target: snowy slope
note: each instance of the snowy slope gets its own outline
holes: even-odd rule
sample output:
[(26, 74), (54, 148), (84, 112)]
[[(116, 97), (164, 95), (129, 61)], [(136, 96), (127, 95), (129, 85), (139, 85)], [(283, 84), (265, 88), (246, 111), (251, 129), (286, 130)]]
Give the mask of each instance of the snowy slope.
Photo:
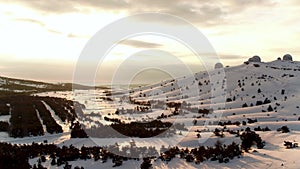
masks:
[[(232, 101), (226, 103), (224, 109), (214, 111), (223, 113), (222, 119), (233, 118), (239, 119), (241, 115), (250, 116), (256, 115), (261, 122), (266, 121), (271, 118), (277, 118), (278, 120), (282, 120), (282, 118), (289, 120), (297, 121), (299, 116), (300, 117), (298, 105), (300, 106), (299, 100), (300, 94), (299, 96), (300, 89), (296, 86), (300, 86), (300, 82), (299, 78), (300, 74), (300, 62), (284, 61), (278, 61), (280, 60), (267, 63), (251, 63), (247, 65), (244, 64), (240, 66), (225, 68), (224, 69), (226, 76), (224, 81), (220, 78), (219, 82), (225, 88), (222, 90), (226, 91), (226, 99), (231, 99)], [(206, 82), (210, 80), (208, 73), (204, 72), (200, 72), (195, 75), (195, 78), (185, 78), (184, 83), (176, 83), (181, 79), (177, 79), (174, 81), (168, 81), (161, 84), (142, 87), (137, 89), (133, 89), (130, 95), (133, 100), (141, 101), (150, 100), (164, 100), (167, 102), (181, 102), (185, 101), (191, 104), (191, 107), (204, 108), (211, 108), (213, 99), (211, 92), (213, 89), (211, 84), (206, 85)], [(261, 101), (264, 102), (267, 98), (267, 103), (257, 106), (256, 105), (257, 101)], [(272, 107), (273, 111), (266, 113), (267, 109), (269, 105)], [(176, 89), (171, 91), (172, 86), (178, 86)], [(260, 66), (255, 68), (254, 64)], [(203, 85), (199, 86), (199, 81)], [(197, 94), (197, 90), (202, 91)], [(242, 106), (246, 103), (247, 107)], [(162, 91), (160, 93), (154, 91)]]
[[(175, 108), (168, 108), (165, 104), (173, 102), (182, 103), (180, 115), (164, 118), (160, 120), (178, 123), (183, 123), (189, 131), (180, 131), (166, 139), (151, 138), (145, 139), (134, 138), (138, 147), (154, 146), (158, 149), (162, 146), (196, 147), (200, 145), (213, 146), (218, 139), (225, 144), (229, 144), (233, 141), (239, 143), (241, 139), (225, 132), (225, 138), (217, 137), (207, 129), (213, 130), (217, 127), (222, 130), (223, 126), (218, 125), (219, 120), (223, 122), (246, 122), (246, 125), (226, 125), (226, 129), (242, 130), (250, 126), (252, 130), (257, 127), (269, 127), (272, 131), (266, 132), (257, 132), (266, 142), (266, 146), (256, 152), (245, 153), (241, 159), (234, 159), (224, 165), (217, 162), (206, 161), (198, 165), (176, 158), (168, 164), (159, 160), (152, 163), (154, 168), (278, 168), (299, 168), (300, 163), (297, 158), (300, 154), (300, 148), (286, 149), (283, 145), (283, 141), (300, 141), (300, 98), (300, 62), (278, 60), (266, 63), (256, 62), (251, 62), (247, 64), (204, 72), (199, 72), (194, 75), (166, 81), (156, 84), (138, 87), (127, 91), (121, 91), (126, 95), (113, 91), (109, 96), (105, 90), (80, 90), (65, 92), (48, 92), (37, 94), (41, 96), (61, 97), (78, 101), (86, 106), (83, 116), (79, 117), (80, 122), (88, 128), (98, 123), (109, 124), (103, 117), (118, 118), (125, 122), (140, 121), (152, 121), (162, 114), (171, 115)], [(79, 147), (83, 145), (92, 145), (97, 144), (101, 146), (117, 143), (124, 146), (132, 139), (108, 138), (104, 139), (94, 138), (86, 140), (82, 139), (68, 139), (65, 134), (41, 137), (37, 137), (37, 142), (41, 142), (46, 138), (59, 145), (73, 145)], [(111, 168), (111, 163), (102, 164), (89, 160), (85, 161), (79, 160), (69, 164), (86, 166), (86, 168)], [(151, 104), (149, 112), (138, 111), (136, 107), (148, 107), (137, 104), (149, 102), (153, 103), (160, 101), (164, 103), (161, 109)], [(138, 168), (142, 161), (126, 161), (120, 168)], [(198, 118), (199, 114), (191, 108), (197, 109), (213, 109), (212, 114)], [(17, 140), (5, 137), (5, 141), (16, 143), (31, 142), (36, 138), (26, 138)], [(282, 133), (275, 130), (286, 125), (292, 131), (288, 133)], [(202, 138), (198, 139), (195, 130), (201, 130)], [(248, 123), (248, 119), (257, 119), (255, 123)], [(45, 165), (52, 169), (48, 160)], [(120, 114), (115, 114), (116, 110), (120, 111)], [(192, 123), (196, 119), (197, 125)], [(218, 115), (220, 118), (213, 117)]]

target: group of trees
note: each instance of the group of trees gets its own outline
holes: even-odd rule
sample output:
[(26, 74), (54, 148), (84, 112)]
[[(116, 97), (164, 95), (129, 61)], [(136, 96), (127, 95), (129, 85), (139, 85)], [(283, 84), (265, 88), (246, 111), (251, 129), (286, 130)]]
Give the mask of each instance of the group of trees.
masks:
[[(163, 161), (170, 161), (177, 156), (189, 162), (194, 162), (198, 164), (206, 160), (216, 161), (217, 160), (221, 163), (228, 162), (235, 157), (239, 157), (242, 153), (242, 150), (248, 152), (254, 144), (259, 148), (263, 148), (265, 144), (258, 134), (257, 134), (248, 127), (240, 136), (241, 140), (241, 146), (240, 146), (234, 142), (228, 145), (223, 144), (219, 141), (217, 141), (214, 147), (199, 146), (198, 148), (190, 149), (186, 148), (186, 149), (175, 147), (166, 148), (162, 147), (160, 156), (154, 147), (136, 147), (135, 143), (131, 142), (130, 146), (119, 147), (117, 143), (113, 145), (102, 147), (97, 146), (91, 147), (87, 147), (83, 146), (79, 149), (71, 145), (68, 148), (67, 146), (59, 147), (53, 144), (40, 144), (34, 143), (27, 145), (15, 145), (8, 143), (0, 143), (0, 168), (22, 168), (26, 169), (31, 167), (28, 162), (30, 158), (34, 158), (39, 157), (38, 163), (38, 167), (34, 166), (32, 168), (43, 168), (42, 163), (46, 161), (45, 156), (50, 156), (51, 161), (51, 165), (56, 165), (58, 166), (65, 165), (65, 168), (71, 168), (67, 161), (94, 159), (95, 161), (102, 160), (103, 164), (110, 158), (114, 164), (113, 167), (123, 165), (123, 161), (132, 160), (138, 160), (142, 156), (143, 161), (140, 167), (144, 169), (151, 168), (151, 159), (159, 159)], [(169, 125), (155, 120), (153, 123), (147, 124), (140, 124), (134, 123), (131, 125), (141, 125), (146, 128), (159, 127), (170, 127)], [(80, 123), (72, 123), (72, 130), (76, 128), (81, 129)], [(287, 141), (285, 145), (289, 146), (290, 145)], [(221, 132), (221, 130), (216, 130), (217, 132)]]
[(175, 107), (175, 110), (170, 114), (166, 115), (163, 113), (159, 116), (157, 117), (158, 121), (160, 119), (167, 118), (175, 116), (182, 114), (183, 114), (187, 111), (194, 113), (202, 114), (200, 115), (202, 116), (198, 116), (195, 118), (200, 118), (205, 116), (206, 115), (207, 115), (213, 111), (209, 109), (200, 109), (193, 107), (181, 107), (179, 108)]
[[(41, 163), (46, 161), (45, 155), (49, 155), (52, 160), (51, 165), (55, 165), (59, 166), (64, 164), (68, 165), (67, 161), (71, 161), (79, 159), (80, 155), (80, 150), (72, 146), (68, 147), (64, 146), (61, 148), (53, 144), (41, 144), (33, 143), (30, 145), (22, 144), (24, 145), (15, 145), (8, 143), (0, 143), (0, 168), (6, 169), (17, 168), (27, 169), (34, 168), (44, 168)], [(39, 158), (38, 165), (34, 164), (32, 167), (29, 163), (29, 160), (34, 158)]]
[(11, 137), (18, 137), (35, 136), (44, 135), (44, 131), (41, 120), (46, 127), (46, 131), (51, 134), (56, 133), (63, 133), (62, 127), (55, 121), (50, 112), (43, 103), (44, 101), (53, 109), (55, 113), (62, 121), (66, 121), (73, 122), (77, 117), (76, 113), (82, 113), (82, 105), (76, 102), (75, 102), (60, 98), (42, 97), (33, 96), (25, 95), (19, 95), (17, 96), (8, 96), (0, 98), (0, 115), (5, 115), (11, 113), (10, 123), (6, 122), (0, 122), (0, 131), (4, 131), (8, 132)]
[(256, 123), (257, 121), (257, 119), (253, 119), (247, 118), (249, 124)]
[(110, 118), (106, 116), (105, 115), (104, 120), (107, 121), (117, 123), (121, 123), (121, 120), (117, 118)]
[(221, 130), (217, 128), (216, 127), (214, 132), (215, 136), (223, 138), (224, 136), (223, 132), (225, 131), (223, 130)]
[(295, 148), (298, 147), (298, 142), (297, 144), (294, 140), (294, 142), (288, 141), (284, 141), (284, 147), (285, 145), (287, 149)]
[(219, 160), (220, 163), (225, 162), (229, 162), (229, 160), (235, 158), (233, 157), (238, 157), (242, 154), (242, 150), (241, 150), (239, 145), (234, 142), (228, 145), (223, 145), (218, 141), (215, 145), (214, 147), (210, 147), (200, 146), (196, 148), (189, 150), (188, 148), (184, 149), (180, 149), (177, 147), (170, 148), (166, 151), (165, 151), (158, 157), (163, 161), (170, 161), (178, 155), (180, 156), (180, 158), (184, 159), (188, 162), (194, 162), (198, 164), (206, 160), (209, 160), (214, 161)]
[(116, 116), (117, 115), (128, 113), (129, 114), (141, 112), (144, 113), (150, 112), (153, 110), (148, 106), (137, 106), (135, 107), (133, 108), (135, 109), (127, 109), (121, 108), (123, 109), (117, 109), (115, 112)]
[(254, 131), (271, 131), (271, 130), (267, 125), (265, 128), (261, 128), (259, 125), (258, 127), (254, 128)]
[(39, 100), (38, 100), (34, 102), (35, 107), (39, 114), (43, 122), (43, 123), (46, 127), (47, 132), (51, 134), (56, 133), (61, 133), (63, 132), (62, 127), (58, 124), (57, 123), (53, 118), (51, 114), (48, 109), (46, 109), (45, 105)]
[(76, 122), (72, 122), (71, 127), (70, 125), (71, 131), (71, 138), (88, 138), (88, 135), (87, 134), (78, 121)]
[(241, 122), (237, 121), (233, 122), (229, 120), (230, 121), (222, 122), (221, 121), (217, 124), (221, 126), (232, 125), (240, 126)]
[(282, 127), (277, 129), (278, 132), (286, 133), (290, 132), (290, 129), (286, 126), (282, 126)]
[(6, 169), (15, 168), (29, 169), (30, 167), (28, 160), (29, 156), (30, 157), (28, 154), (30, 151), (29, 152), (25, 151), (22, 147), (8, 143), (0, 143), (0, 168)]
[[(7, 104), (5, 99), (0, 98), (0, 116), (5, 115), (9, 115), (10, 111), (10, 107)], [(4, 121), (0, 121), (0, 132), (4, 132), (2, 131), (7, 132), (9, 129), (9, 123)]]
[(179, 110), (178, 108), (174, 108), (176, 109), (170, 113), (172, 114), (165, 115), (163, 112), (159, 117), (158, 115), (157, 120), (164, 119), (162, 118), (167, 118), (175, 116), (179, 116), (177, 115), (182, 114), (182, 110)]
[[(244, 133), (242, 135), (239, 133), (244, 131), (244, 129), (238, 130), (231, 130), (226, 128), (228, 127), (225, 126), (221, 129), (215, 128), (214, 132), (215, 136), (223, 138), (225, 136), (224, 133), (224, 132), (228, 132), (228, 133), (236, 136), (241, 138), (242, 142), (245, 138), (246, 139), (245, 141), (249, 141), (248, 136), (250, 137), (254, 137), (254, 136), (258, 138), (258, 137), (257, 133), (256, 135), (254, 131), (264, 131), (263, 132), (267, 131), (271, 131), (271, 130), (267, 125), (265, 128), (261, 128), (260, 126), (254, 128), (254, 130), (253, 132), (249, 127), (246, 128)], [(257, 140), (254, 140), (255, 144), (257, 144), (259, 145), (257, 146), (262, 148), (264, 146), (261, 146), (261, 142)], [(197, 136), (198, 138), (201, 137), (200, 132), (202, 131), (196, 130), (197, 134), (198, 132)], [(248, 144), (246, 142), (244, 143)], [(250, 141), (251, 143), (251, 140)]]
[(44, 133), (43, 127), (37, 115), (37, 113), (33, 105), (33, 98), (29, 96), (24, 96), (20, 98), (15, 100), (11, 100), (11, 104), (12, 110), (11, 109), (10, 128), (9, 134), (12, 138), (13, 137), (37, 136), (45, 134)]
[(7, 105), (5, 100), (0, 99), (0, 116), (3, 115), (9, 115), (9, 106)]
[(9, 123), (5, 121), (0, 121), (0, 132), (8, 132), (9, 130)]
[[(85, 130), (89, 136), (94, 137), (102, 138), (121, 137), (133, 137), (146, 138), (158, 136), (166, 136), (166, 134), (175, 133), (175, 129), (170, 122), (163, 122), (159, 120), (153, 120), (155, 121), (147, 122), (140, 122), (122, 123), (116, 122), (112, 124), (108, 125), (101, 125), (97, 127), (92, 127), (89, 129)], [(176, 125), (180, 128), (184, 128), (184, 126), (178, 125)]]
[(116, 124), (118, 123), (111, 124), (111, 127), (115, 130), (124, 135), (130, 137), (136, 137), (145, 138), (157, 136), (162, 134), (163, 135), (172, 125), (172, 123), (168, 122), (164, 122), (157, 120), (153, 120), (155, 121), (147, 122), (136, 122), (126, 123), (122, 123)]
[(142, 101), (134, 100), (130, 97), (129, 96), (129, 100), (131, 104), (134, 104), (142, 106), (151, 106), (151, 105), (150, 101)]
[(256, 145), (258, 149), (262, 149), (265, 145), (265, 144), (264, 140), (263, 142), (260, 136), (253, 131), (248, 127), (247, 127), (245, 131), (246, 132), (244, 132), (240, 135), (241, 141), (242, 139), (241, 148), (247, 152), (248, 152), (250, 148), (254, 145)]
[(64, 122), (73, 122), (76, 118), (77, 116), (75, 112), (74, 108), (71, 107), (75, 104), (73, 102), (66, 99), (61, 98), (43, 97), (42, 100), (46, 102), (54, 111), (57, 116)]
[[(263, 105), (264, 104), (268, 104), (272, 102), (267, 98), (263, 101), (260, 100), (256, 101), (256, 106)], [(267, 109), (267, 111), (270, 111), (268, 112), (273, 111), (273, 109), (271, 105), (269, 105)], [(248, 107), (248, 105), (249, 104), (245, 103), (241, 106), (244, 108), (244, 107)], [(252, 102), (249, 106), (251, 107), (254, 106)]]
[(113, 99), (109, 97), (105, 96), (107, 97), (99, 97), (99, 99), (101, 99), (105, 101), (113, 101)]
[(167, 107), (172, 108), (180, 108), (182, 104), (179, 102), (168, 102), (166, 103)]

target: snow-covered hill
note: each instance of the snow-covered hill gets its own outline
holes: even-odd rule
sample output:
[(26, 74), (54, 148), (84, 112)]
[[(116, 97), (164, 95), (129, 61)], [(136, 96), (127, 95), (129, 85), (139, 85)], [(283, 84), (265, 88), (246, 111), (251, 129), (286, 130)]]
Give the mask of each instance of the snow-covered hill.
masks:
[[(218, 141), (228, 145), (233, 141), (240, 143), (240, 138), (230, 132), (242, 132), (248, 127), (257, 132), (266, 143), (264, 149), (257, 150), (256, 146), (248, 153), (244, 153), (243, 158), (236, 158), (225, 164), (211, 161), (205, 161), (199, 165), (177, 158), (168, 163), (158, 160), (152, 162), (154, 168), (299, 168), (300, 163), (297, 159), (300, 154), (300, 148), (288, 149), (283, 145), (284, 141), (300, 142), (300, 88), (300, 62), (287, 60), (278, 60), (270, 62), (260, 62), (255, 59), (238, 66), (228, 67), (217, 66), (216, 70), (199, 72), (193, 75), (165, 81), (155, 84), (144, 86), (122, 91), (86, 90), (77, 90), (65, 92), (44, 92), (36, 95), (43, 96), (60, 97), (75, 100), (85, 105), (84, 113), (77, 118), (86, 127), (96, 126), (100, 123), (105, 124), (112, 124), (104, 118), (116, 118), (127, 123), (139, 121), (145, 122), (157, 119), (175, 124), (183, 124), (188, 131), (180, 129), (166, 138), (104, 138), (76, 139), (70, 139), (63, 134), (59, 135), (49, 135), (31, 138), (15, 139), (5, 137), (4, 141), (15, 143), (30, 143), (34, 140), (41, 142), (46, 139), (60, 146), (67, 145), (73, 145), (77, 147), (84, 145), (88, 146), (96, 144), (101, 146), (115, 144), (117, 141), (120, 146), (128, 145), (130, 141), (134, 139), (138, 147), (153, 146), (159, 150), (162, 145), (194, 148), (200, 145), (213, 146)], [(112, 167), (111, 163), (103, 164), (99, 162), (78, 160), (69, 164), (88, 166), (85, 168), (103, 168)], [(133, 161), (127, 161), (119, 168), (139, 168), (141, 162)], [(213, 132), (217, 128), (223, 131), (224, 137), (216, 136)], [(291, 131), (286, 133), (276, 130), (286, 125)], [(0, 87), (7, 82), (0, 78)], [(51, 168), (50, 161), (46, 161), (45, 165)], [(260, 131), (267, 128), (272, 131)], [(200, 133), (200, 139), (196, 135)]]
[[(299, 108), (300, 104), (300, 90), (298, 86), (300, 85), (300, 62), (280, 60), (266, 63), (258, 62), (252, 62), (233, 67), (227, 67), (223, 69), (217, 69), (210, 72), (201, 72), (197, 73), (192, 77), (186, 77), (179, 79), (171, 80), (158, 84), (137, 88), (130, 91), (130, 99), (137, 102), (150, 101), (154, 102), (157, 100), (168, 102), (176, 102), (181, 103), (186, 102), (191, 108), (202, 109), (210, 109), (219, 104), (218, 110), (214, 110), (215, 113), (222, 113), (221, 121), (229, 120), (242, 120), (246, 118), (256, 118), (259, 125), (266, 125), (271, 121), (284, 121), (288, 123), (292, 121), (297, 121), (300, 116)], [(217, 96), (221, 99), (216, 99), (212, 92), (217, 90), (221, 88)], [(221, 76), (220, 79), (212, 77), (225, 71), (225, 76)], [(296, 126), (292, 125), (291, 127), (296, 130), (300, 130), (300, 126)], [(214, 82), (210, 81), (214, 78)], [(223, 106), (221, 104), (225, 102)]]
[[(199, 72), (194, 75), (166, 81), (156, 84), (135, 88), (128, 91), (122, 91), (129, 94), (125, 97), (119, 91), (107, 96), (115, 101), (105, 101), (99, 104), (107, 107), (98, 111), (102, 116), (106, 116), (114, 118), (119, 118), (125, 122), (136, 121), (149, 121), (165, 115), (161, 120), (185, 125), (189, 132), (181, 131), (182, 135), (172, 136), (169, 140), (145, 139), (136, 142), (141, 146), (153, 145), (158, 147), (162, 145), (177, 145), (181, 147), (196, 147), (200, 145), (213, 146), (218, 140), (225, 144), (228, 144), (234, 141), (239, 143), (239, 139), (233, 135), (225, 133), (225, 138), (218, 137), (208, 130), (212, 131), (216, 128), (235, 131), (242, 131), (249, 127), (253, 130), (258, 130), (267, 128), (273, 131), (257, 131), (266, 143), (265, 148), (252, 153), (246, 153), (243, 159), (234, 161), (232, 163), (224, 165), (205, 162), (202, 167), (209, 168), (279, 168), (283, 167), (292, 168), (296, 168), (300, 164), (294, 157), (300, 155), (300, 148), (289, 150), (283, 146), (284, 141), (299, 141), (300, 123), (300, 90), (298, 86), (300, 85), (300, 62), (285, 60), (278, 60), (270, 62), (246, 62), (239, 66), (220, 68), (207, 72)], [(171, 103), (180, 103), (179, 114), (173, 116), (175, 109), (166, 105)], [(288, 133), (282, 133), (276, 130), (283, 126), (286, 126), (292, 131)], [(199, 110), (208, 109), (212, 112), (206, 116), (202, 116), (198, 112)], [(152, 111), (142, 111), (137, 107), (147, 107), (148, 105)], [(154, 163), (156, 168), (168, 168), (167, 165), (158, 164)], [(196, 138), (197, 130), (201, 131), (201, 138)], [(184, 168), (194, 168), (194, 165), (188, 165)], [(238, 121), (241, 125), (230, 124)], [(116, 108), (121, 114), (115, 114)], [(219, 122), (227, 124), (221, 126)], [(98, 113), (96, 109), (93, 113)], [(91, 100), (92, 104), (96, 104)], [(193, 122), (197, 120), (196, 124)]]

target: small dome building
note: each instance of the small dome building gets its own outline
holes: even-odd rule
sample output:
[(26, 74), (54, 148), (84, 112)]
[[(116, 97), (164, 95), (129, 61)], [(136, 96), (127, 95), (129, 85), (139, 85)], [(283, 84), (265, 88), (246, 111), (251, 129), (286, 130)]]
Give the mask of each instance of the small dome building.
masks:
[(286, 61), (293, 61), (292, 56), (290, 54), (286, 54), (283, 56), (283, 60)]
[(214, 68), (217, 69), (223, 68), (224, 67), (222, 63), (216, 63)]
[(253, 57), (248, 59), (248, 62), (261, 62), (261, 58), (258, 56), (257, 55), (253, 56)]

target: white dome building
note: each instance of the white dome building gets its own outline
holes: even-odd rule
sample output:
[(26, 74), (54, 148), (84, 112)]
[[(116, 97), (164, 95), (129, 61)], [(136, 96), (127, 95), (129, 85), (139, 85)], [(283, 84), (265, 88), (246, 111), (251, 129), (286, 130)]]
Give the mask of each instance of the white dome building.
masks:
[(292, 56), (290, 54), (286, 54), (283, 56), (283, 60), (286, 61), (293, 61)]
[(258, 56), (257, 55), (253, 56), (253, 57), (248, 59), (248, 62), (261, 62), (261, 58)]
[(214, 68), (217, 69), (223, 68), (224, 67), (222, 63), (216, 63)]

